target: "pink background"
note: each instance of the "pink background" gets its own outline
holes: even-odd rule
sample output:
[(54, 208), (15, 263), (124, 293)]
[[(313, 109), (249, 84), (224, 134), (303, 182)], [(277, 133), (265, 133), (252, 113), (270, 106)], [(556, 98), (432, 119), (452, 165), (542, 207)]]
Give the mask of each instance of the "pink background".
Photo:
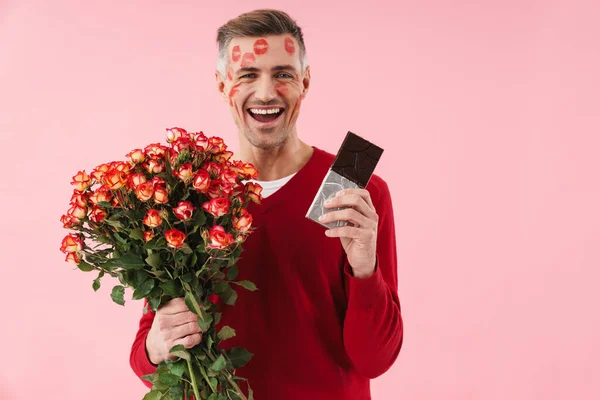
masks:
[(163, 139), (165, 127), (178, 126), (224, 137), (235, 151), (236, 130), (214, 84), (215, 32), (220, 23), (248, 9), (271, 5), (289, 11), (303, 26), (314, 80), (300, 118), (300, 136), (310, 143), (335, 153), (347, 129), (363, 134), (386, 149), (377, 173), (390, 182), (397, 220), (400, 292), (406, 329), (403, 351), (393, 369), (373, 382), (373, 399), (445, 400), (450, 399), (600, 399), (600, 298), (597, 287), (600, 276), (600, 138), (600, 49), (600, 2), (564, 0), (459, 1), (277, 2), (188, 2), (142, 1), (109, 2), (0, 0), (0, 141), (4, 171), (1, 179), (2, 235), (0, 399), (141, 399), (147, 390), (129, 368), (129, 352), (143, 305), (130, 301), (122, 308), (110, 301), (108, 280), (98, 294), (91, 291), (92, 275), (72, 270), (58, 250), (65, 232), (58, 221), (71, 195), (70, 178), (80, 169), (121, 158), (134, 147)]

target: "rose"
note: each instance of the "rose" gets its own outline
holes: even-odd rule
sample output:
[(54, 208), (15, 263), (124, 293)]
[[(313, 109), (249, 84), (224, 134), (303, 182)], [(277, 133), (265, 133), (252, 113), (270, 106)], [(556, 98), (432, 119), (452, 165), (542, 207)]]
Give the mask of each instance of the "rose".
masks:
[(214, 156), (213, 157), (214, 160), (221, 164), (226, 164), (233, 155), (233, 152), (229, 151), (225, 151), (223, 152), (218, 154)]
[(234, 170), (238, 175), (244, 179), (258, 179), (258, 172), (254, 166), (250, 163), (244, 163), (238, 160), (234, 162), (230, 168)]
[(78, 265), (79, 264), (81, 260), (81, 256), (78, 253), (74, 252), (68, 252), (65, 261)]
[(83, 192), (84, 191), (91, 186), (92, 182), (92, 180), (88, 174), (84, 171), (79, 171), (72, 179), (71, 185), (75, 186), (75, 190), (79, 192)]
[(63, 253), (67, 253), (79, 251), (83, 250), (83, 242), (81, 236), (72, 233), (65, 236), (61, 244), (61, 249), (60, 249)]
[(148, 230), (143, 232), (143, 238), (145, 242), (148, 242), (153, 239), (155, 235), (153, 231)]
[(150, 209), (146, 214), (143, 220), (143, 223), (147, 226), (151, 228), (155, 228), (161, 225), (162, 221), (163, 221), (161, 215), (159, 211), (154, 209)]
[(165, 187), (158, 185), (156, 185), (154, 191), (154, 201), (159, 204), (166, 204), (168, 201), (168, 193)]
[(77, 227), (81, 222), (81, 220), (74, 216), (72, 215), (66, 214), (61, 217), (60, 221), (63, 223), (63, 227), (67, 229), (71, 229)]
[(147, 159), (146, 164), (145, 162), (144, 166), (148, 173), (155, 174), (157, 174), (163, 171), (164, 167), (164, 160), (160, 158), (156, 157), (150, 157), (152, 158)]
[(104, 179), (108, 188), (111, 190), (115, 190), (119, 189), (125, 185), (127, 177), (125, 173), (116, 169), (112, 169), (104, 175)]
[(172, 143), (174, 142), (181, 137), (187, 135), (187, 131), (184, 129), (175, 127), (173, 128), (168, 128), (166, 129), (167, 133), (166, 135), (167, 141), (168, 143)]
[(89, 199), (91, 203), (96, 205), (100, 202), (110, 202), (112, 198), (112, 194), (108, 191), (108, 187), (106, 186), (102, 186), (99, 188), (89, 196)]
[(146, 157), (142, 149), (135, 149), (126, 155), (126, 157), (130, 158), (131, 163), (134, 165), (139, 164), (145, 161), (145, 157)]
[(211, 198), (224, 197), (229, 197), (233, 190), (233, 186), (225, 182), (220, 179), (216, 179), (212, 181), (210, 186), (208, 190), (208, 194)]
[(202, 133), (204, 132), (201, 132), (196, 135), (195, 136), (195, 143), (197, 148), (201, 151), (206, 151), (208, 147), (208, 138)]
[(107, 211), (100, 207), (96, 206), (94, 206), (90, 215), (90, 219), (92, 222), (99, 223), (103, 221), (107, 216), (108, 215)]
[(222, 172), (221, 177), (220, 177), (222, 181), (231, 185), (236, 185), (238, 181), (238, 176), (236, 172), (234, 170), (230, 169), (226, 169)]
[(173, 208), (173, 211), (176, 217), (181, 220), (189, 220), (191, 217), (196, 207), (193, 206), (191, 202), (187, 201), (183, 201), (179, 203), (177, 207)]
[(186, 237), (185, 234), (177, 229), (173, 228), (174, 229), (170, 229), (165, 232), (165, 238), (167, 242), (169, 247), (176, 248), (183, 246)]
[(93, 170), (91, 174), (93, 178), (97, 180), (98, 182), (102, 182), (104, 174), (111, 168), (109, 163), (105, 163), (98, 166)]
[(228, 247), (234, 240), (231, 234), (226, 233), (224, 228), (219, 225), (215, 225), (210, 229), (209, 234), (210, 244), (209, 242), (209, 247), (217, 249), (222, 249)]
[(168, 148), (164, 146), (159, 143), (152, 143), (145, 147), (144, 150), (145, 153), (147, 158), (154, 158), (159, 159), (164, 158), (167, 152)]
[(146, 182), (137, 186), (135, 190), (135, 194), (138, 199), (143, 202), (145, 202), (152, 198), (154, 194), (154, 185), (150, 182)]
[(194, 177), (193, 168), (191, 163), (187, 163), (182, 165), (181, 165), (179, 169), (176, 171), (174, 171), (174, 174), (185, 183), (189, 183)]
[(246, 194), (253, 202), (258, 204), (262, 198), (261, 191), (262, 193), (262, 186), (256, 183), (252, 182), (247, 182), (245, 185), (245, 192)]
[(144, 174), (140, 173), (137, 173), (130, 175), (128, 179), (128, 185), (129, 187), (134, 189), (139, 185), (146, 182), (147, 180), (146, 176)]
[(253, 219), (251, 214), (247, 211), (248, 210), (244, 208), (240, 210), (240, 215), (232, 217), (232, 221), (234, 228), (240, 232), (244, 233), (248, 231), (251, 225)]
[(118, 161), (119, 162), (115, 162), (111, 163), (111, 167), (116, 170), (120, 171), (126, 174), (126, 175), (130, 173), (131, 169), (131, 165), (130, 164), (126, 162)]
[(216, 217), (222, 216), (228, 213), (230, 205), (230, 200), (227, 198), (218, 197), (220, 198), (214, 198), (202, 204), (203, 209)]
[(224, 143), (223, 139), (218, 137), (212, 137), (208, 139), (208, 147), (206, 151), (210, 153), (215, 154), (225, 151), (227, 147)]
[(211, 177), (213, 179), (218, 178), (221, 174), (223, 171), (223, 166), (220, 164), (213, 162), (209, 162), (206, 166), (205, 168)]
[(72, 205), (77, 205), (84, 208), (87, 207), (87, 202), (86, 197), (83, 193), (74, 192), (70, 201), (71, 206)]
[(181, 137), (176, 140), (175, 141), (172, 145), (173, 150), (177, 153), (180, 153), (185, 150), (193, 150), (195, 146), (195, 144), (190, 138), (186, 137)]
[(207, 192), (209, 187), (210, 187), (210, 176), (208, 172), (204, 169), (199, 169), (196, 173), (193, 179), (193, 187), (199, 192), (205, 193)]
[(72, 205), (67, 212), (67, 214), (80, 220), (84, 219), (87, 214), (87, 207), (82, 207), (78, 205)]

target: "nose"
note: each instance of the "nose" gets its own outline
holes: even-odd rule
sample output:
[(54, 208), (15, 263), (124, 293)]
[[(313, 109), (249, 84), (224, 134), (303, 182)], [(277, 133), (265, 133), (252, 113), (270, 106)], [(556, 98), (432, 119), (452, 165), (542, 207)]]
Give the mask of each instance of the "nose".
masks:
[(277, 93), (275, 87), (275, 85), (271, 77), (266, 76), (262, 76), (257, 82), (257, 86), (255, 96), (258, 100), (264, 103), (268, 103), (277, 97)]

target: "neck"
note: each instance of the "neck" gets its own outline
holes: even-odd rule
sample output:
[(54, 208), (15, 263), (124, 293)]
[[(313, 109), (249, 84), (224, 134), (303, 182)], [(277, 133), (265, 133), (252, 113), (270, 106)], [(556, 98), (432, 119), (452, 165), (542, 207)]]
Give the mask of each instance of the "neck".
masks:
[(271, 149), (264, 149), (253, 146), (245, 140), (241, 141), (240, 146), (240, 155), (242, 160), (253, 164), (259, 173), (258, 180), (265, 181), (277, 180), (294, 173), (301, 169), (306, 163), (313, 153), (313, 148), (299, 139), (295, 135), (291, 135), (288, 139), (278, 147)]

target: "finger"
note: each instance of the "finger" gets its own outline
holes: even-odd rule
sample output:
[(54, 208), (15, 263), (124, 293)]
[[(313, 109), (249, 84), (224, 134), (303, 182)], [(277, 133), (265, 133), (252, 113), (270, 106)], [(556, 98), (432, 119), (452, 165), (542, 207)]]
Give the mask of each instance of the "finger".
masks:
[(351, 207), (353, 208), (370, 219), (376, 219), (376, 212), (372, 209), (371, 209), (367, 203), (362, 197), (357, 194), (340, 194), (328, 200), (324, 205), (329, 208), (338, 207)]
[(170, 340), (176, 340), (181, 339), (189, 335), (198, 334), (196, 333), (201, 333), (200, 328), (196, 320), (182, 325), (180, 325), (171, 329), (168, 335), (165, 339)]
[(337, 193), (336, 195), (341, 196), (339, 195), (355, 194), (359, 195), (367, 204), (371, 209), (375, 210), (374, 204), (373, 204), (370, 193), (368, 190), (359, 188), (352, 188), (348, 189), (345, 189)]
[(160, 309), (163, 314), (177, 314), (183, 312), (188, 312), (189, 310), (185, 303), (185, 299), (181, 297), (182, 298), (177, 298), (173, 299), (168, 302)]
[(355, 226), (368, 227), (372, 227), (375, 222), (365, 217), (365, 216), (354, 209), (350, 208), (336, 211), (331, 211), (327, 213), (322, 215), (318, 220), (323, 223), (327, 223), (335, 221), (347, 221), (351, 223)]
[(190, 311), (180, 313), (171, 315), (166, 315), (162, 316), (160, 321), (161, 323), (160, 327), (164, 329), (171, 329), (178, 326), (184, 325), (191, 322), (197, 323), (198, 316)]
[(345, 226), (346, 227), (341, 227), (329, 229), (325, 232), (327, 236), (332, 237), (341, 237), (354, 239), (358, 239), (362, 238), (365, 234), (364, 229), (355, 227)]
[(197, 333), (198, 334), (189, 335), (179, 339), (173, 341), (173, 346), (175, 346), (180, 344), (184, 346), (184, 348), (188, 349), (193, 347), (197, 345), (201, 342), (202, 336), (201, 334)]

